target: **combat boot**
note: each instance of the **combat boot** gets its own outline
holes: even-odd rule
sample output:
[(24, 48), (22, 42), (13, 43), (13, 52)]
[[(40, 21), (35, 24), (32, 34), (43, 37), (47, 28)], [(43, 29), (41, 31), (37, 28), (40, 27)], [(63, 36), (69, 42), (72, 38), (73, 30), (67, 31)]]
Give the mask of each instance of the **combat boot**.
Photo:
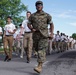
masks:
[(30, 63), (30, 59), (31, 58), (27, 57), (27, 63)]
[(42, 62), (38, 63), (38, 65), (35, 69), (34, 67), (34, 71), (37, 71), (35, 72), (40, 73), (42, 70)]

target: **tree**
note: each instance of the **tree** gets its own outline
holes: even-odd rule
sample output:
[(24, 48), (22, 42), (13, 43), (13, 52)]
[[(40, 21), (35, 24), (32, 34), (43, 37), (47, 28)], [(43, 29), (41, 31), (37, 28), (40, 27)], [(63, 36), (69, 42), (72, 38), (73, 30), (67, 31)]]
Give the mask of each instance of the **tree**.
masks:
[(2, 27), (6, 24), (6, 20), (7, 16), (11, 16), (15, 25), (19, 25), (18, 24), (23, 22), (21, 21), (25, 18), (22, 16), (21, 17), (21, 13), (24, 11), (27, 11), (27, 6), (25, 6), (22, 2), (21, 4), (21, 0), (0, 0), (0, 26), (2, 26)]
[(76, 33), (73, 33), (72, 36), (72, 38), (76, 39)]

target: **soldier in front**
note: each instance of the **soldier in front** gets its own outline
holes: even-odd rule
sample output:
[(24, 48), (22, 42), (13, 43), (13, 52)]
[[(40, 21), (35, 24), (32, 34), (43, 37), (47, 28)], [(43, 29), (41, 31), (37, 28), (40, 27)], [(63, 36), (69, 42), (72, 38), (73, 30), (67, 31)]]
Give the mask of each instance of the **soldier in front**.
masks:
[(42, 10), (43, 8), (43, 2), (41, 1), (37, 1), (35, 4), (37, 11), (30, 16), (29, 19), (28, 26), (33, 32), (33, 38), (34, 44), (33, 45), (38, 54), (37, 62), (38, 60), (38, 65), (35, 69), (34, 67), (34, 71), (37, 71), (35, 72), (40, 73), (42, 70), (42, 66), (46, 58), (46, 52), (48, 45), (48, 24), (50, 24), (50, 29), (51, 35), (50, 33), (50, 38), (53, 38), (54, 24), (53, 26), (52, 17), (50, 15)]

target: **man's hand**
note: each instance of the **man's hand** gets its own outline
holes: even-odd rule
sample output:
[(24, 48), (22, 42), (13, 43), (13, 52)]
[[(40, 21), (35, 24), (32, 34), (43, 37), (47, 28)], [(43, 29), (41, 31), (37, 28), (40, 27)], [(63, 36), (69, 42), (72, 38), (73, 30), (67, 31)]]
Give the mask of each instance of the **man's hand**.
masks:
[(15, 29), (12, 31), (8, 30), (8, 33), (13, 34), (15, 33), (16, 29)]
[(8, 33), (13, 34), (15, 32), (12, 32), (8, 30)]
[(37, 29), (32, 29), (32, 32), (35, 32), (36, 30)]

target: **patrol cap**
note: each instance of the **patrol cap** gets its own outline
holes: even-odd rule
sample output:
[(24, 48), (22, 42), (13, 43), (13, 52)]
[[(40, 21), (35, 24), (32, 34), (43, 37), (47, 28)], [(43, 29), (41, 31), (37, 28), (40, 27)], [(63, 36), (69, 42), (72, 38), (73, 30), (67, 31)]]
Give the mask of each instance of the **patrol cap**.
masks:
[(36, 6), (39, 4), (43, 5), (43, 2), (42, 1), (38, 1), (35, 3), (35, 7)]

